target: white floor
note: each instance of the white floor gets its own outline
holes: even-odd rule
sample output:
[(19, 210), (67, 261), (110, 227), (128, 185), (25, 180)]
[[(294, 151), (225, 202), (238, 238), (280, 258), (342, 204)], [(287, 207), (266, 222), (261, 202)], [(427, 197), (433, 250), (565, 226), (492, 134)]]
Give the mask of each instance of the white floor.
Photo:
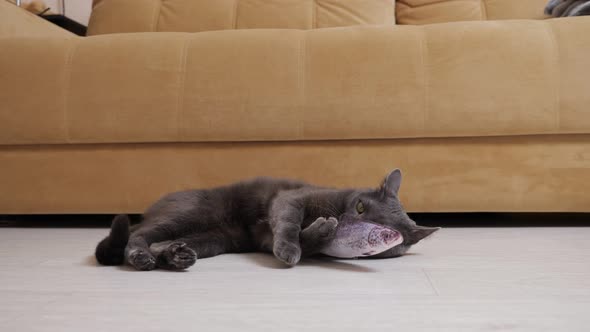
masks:
[(282, 268), (271, 256), (261, 254), (227, 255), (201, 260), (187, 272), (136, 272), (125, 268), (96, 266), (92, 253), (96, 242), (106, 234), (106, 229), (66, 229), (0, 228), (0, 331), (212, 331), (362, 331), (370, 329), (374, 331), (590, 331), (590, 228), (498, 228), (444, 229), (430, 239), (414, 247), (411, 254), (398, 259), (338, 261), (311, 260), (291, 269)]

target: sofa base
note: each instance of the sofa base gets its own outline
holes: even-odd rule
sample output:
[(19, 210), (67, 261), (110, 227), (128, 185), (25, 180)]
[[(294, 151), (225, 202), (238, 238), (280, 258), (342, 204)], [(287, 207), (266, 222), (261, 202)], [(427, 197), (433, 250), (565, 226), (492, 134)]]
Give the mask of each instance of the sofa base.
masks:
[(0, 214), (139, 213), (164, 193), (188, 188), (216, 186), (255, 176), (266, 176), (298, 178), (320, 185), (343, 187), (360, 186), (376, 186), (384, 175), (393, 168), (401, 168), (405, 174), (400, 196), (407, 209), (414, 212), (471, 212), (475, 211), (536, 212), (590, 212), (590, 135), (547, 135), (538, 136), (347, 141), (244, 143), (110, 144), (20, 146), (0, 146), (0, 184)]

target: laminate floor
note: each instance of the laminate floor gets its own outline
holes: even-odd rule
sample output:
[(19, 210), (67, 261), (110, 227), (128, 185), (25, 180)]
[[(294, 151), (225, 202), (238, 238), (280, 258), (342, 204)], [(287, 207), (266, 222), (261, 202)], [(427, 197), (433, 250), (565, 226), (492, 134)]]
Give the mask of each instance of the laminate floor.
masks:
[(307, 260), (293, 268), (284, 268), (268, 254), (226, 255), (200, 260), (186, 272), (151, 271), (139, 272), (123, 267), (97, 266), (92, 255), (96, 243), (107, 233), (106, 229), (45, 228), (0, 228), (0, 331), (253, 331), (496, 331), (590, 331), (590, 228), (447, 228), (415, 246), (410, 254), (396, 259), (335, 261), (323, 259)]

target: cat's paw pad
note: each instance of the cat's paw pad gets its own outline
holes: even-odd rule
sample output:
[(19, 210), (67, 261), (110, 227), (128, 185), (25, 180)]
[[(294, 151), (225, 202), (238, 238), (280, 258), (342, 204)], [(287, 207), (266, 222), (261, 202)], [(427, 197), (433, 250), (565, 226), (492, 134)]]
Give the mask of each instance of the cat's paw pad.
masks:
[(156, 265), (156, 260), (150, 252), (140, 249), (134, 249), (129, 252), (128, 257), (128, 261), (136, 270), (146, 271), (155, 269)]
[(292, 266), (296, 265), (299, 261), (301, 257), (301, 248), (297, 245), (285, 241), (281, 241), (274, 244), (273, 252), (275, 256), (284, 263), (288, 265)]
[(328, 218), (328, 219), (321, 217), (317, 219), (315, 223), (318, 223), (318, 229), (317, 227), (318, 232), (321, 237), (330, 237), (334, 235), (335, 234), (338, 223), (337, 219), (333, 217)]
[(188, 247), (186, 243), (182, 242), (172, 242), (162, 253), (162, 258), (165, 260), (167, 267), (174, 269), (185, 269), (195, 264), (197, 257), (197, 253), (192, 249)]

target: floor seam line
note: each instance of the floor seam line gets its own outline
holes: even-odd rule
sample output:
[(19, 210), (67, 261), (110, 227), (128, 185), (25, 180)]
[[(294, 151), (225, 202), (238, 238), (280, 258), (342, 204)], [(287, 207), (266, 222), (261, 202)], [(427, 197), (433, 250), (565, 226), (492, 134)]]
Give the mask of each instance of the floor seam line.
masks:
[(432, 281), (430, 277), (424, 268), (421, 269), (423, 273), (427, 279), (431, 287), (435, 293), (436, 296), (440, 296), (440, 295), (437, 289)]

